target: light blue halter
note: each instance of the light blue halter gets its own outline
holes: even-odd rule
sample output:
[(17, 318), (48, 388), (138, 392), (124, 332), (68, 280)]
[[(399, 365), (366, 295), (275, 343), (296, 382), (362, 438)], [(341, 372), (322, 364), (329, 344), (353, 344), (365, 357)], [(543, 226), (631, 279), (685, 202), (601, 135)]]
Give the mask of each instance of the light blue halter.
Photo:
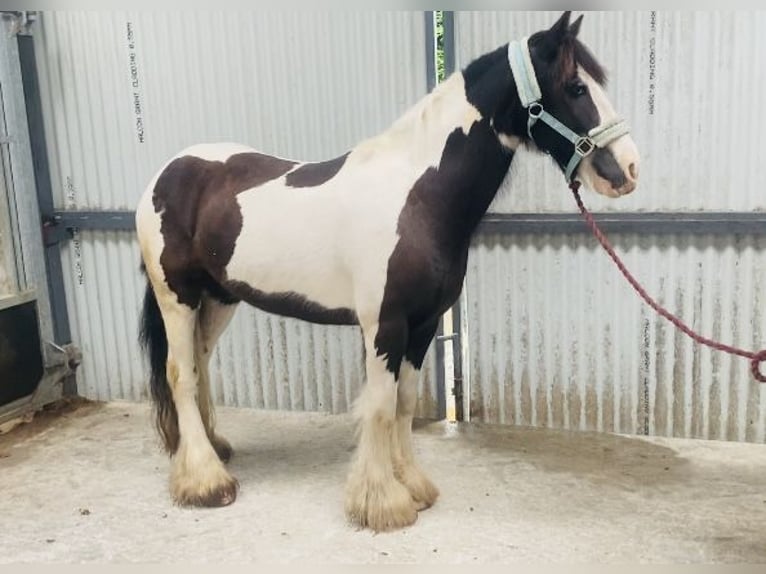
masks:
[(528, 38), (524, 37), (521, 41), (509, 42), (508, 55), (509, 62), (522, 106), (529, 111), (527, 126), (529, 138), (534, 141), (531, 131), (535, 123), (539, 120), (545, 123), (574, 145), (574, 150), (565, 170), (566, 181), (571, 183), (574, 174), (582, 159), (592, 153), (596, 147), (603, 148), (613, 141), (626, 134), (630, 131), (625, 121), (619, 118), (591, 129), (587, 135), (579, 135), (559, 121), (545, 110), (541, 103), (542, 96), (532, 63), (528, 43)]

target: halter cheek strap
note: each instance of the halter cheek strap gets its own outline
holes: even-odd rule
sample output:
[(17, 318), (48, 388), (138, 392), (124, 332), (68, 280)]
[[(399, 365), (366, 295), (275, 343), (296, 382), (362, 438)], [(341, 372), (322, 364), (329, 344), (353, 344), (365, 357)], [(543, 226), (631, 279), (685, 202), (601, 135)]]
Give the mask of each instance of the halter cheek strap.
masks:
[(565, 169), (565, 175), (567, 182), (571, 182), (575, 172), (582, 159), (592, 153), (595, 148), (604, 148), (613, 141), (628, 133), (629, 129), (625, 121), (620, 119), (595, 127), (585, 135), (578, 134), (565, 125), (545, 110), (541, 104), (542, 95), (532, 63), (527, 36), (520, 41), (509, 42), (508, 55), (509, 62), (522, 106), (528, 110), (527, 132), (533, 142), (532, 128), (537, 121), (541, 121), (550, 127), (561, 136), (573, 144), (574, 150)]

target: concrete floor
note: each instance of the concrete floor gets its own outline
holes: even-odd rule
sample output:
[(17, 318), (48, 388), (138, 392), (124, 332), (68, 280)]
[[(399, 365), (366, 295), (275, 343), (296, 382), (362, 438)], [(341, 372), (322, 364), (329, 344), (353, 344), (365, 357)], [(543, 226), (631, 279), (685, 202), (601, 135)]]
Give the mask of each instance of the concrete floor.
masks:
[(0, 438), (0, 562), (130, 562), (309, 561), (313, 563), (367, 562), (766, 562), (766, 445), (656, 439), (441, 423), (419, 425), (415, 444), (421, 460), (443, 493), (436, 506), (422, 513), (414, 526), (394, 533), (376, 535), (349, 527), (343, 518), (343, 484), (352, 447), (352, 426), (348, 416), (219, 409), (219, 427), (237, 451), (230, 466), (242, 485), (237, 503), (224, 509), (183, 509), (172, 506), (167, 491), (168, 462), (158, 449), (145, 404), (85, 405), (39, 416)]

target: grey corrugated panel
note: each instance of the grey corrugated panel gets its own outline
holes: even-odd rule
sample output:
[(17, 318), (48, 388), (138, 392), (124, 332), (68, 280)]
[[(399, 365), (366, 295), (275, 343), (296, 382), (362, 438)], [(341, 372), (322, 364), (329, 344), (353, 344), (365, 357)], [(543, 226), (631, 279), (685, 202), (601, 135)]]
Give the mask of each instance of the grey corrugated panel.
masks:
[[(766, 91), (766, 74), (761, 73), (756, 54), (766, 53), (766, 12), (741, 11), (667, 12), (586, 12), (580, 36), (609, 71), (608, 93), (617, 110), (629, 121), (642, 157), (640, 184), (635, 194), (615, 201), (589, 194), (587, 201), (594, 210), (641, 211), (766, 210), (766, 196), (761, 189), (766, 178), (766, 162), (762, 161), (761, 135), (766, 131), (766, 111), (760, 103)], [(497, 212), (571, 211), (575, 208), (561, 175), (547, 158), (520, 151), (514, 161), (510, 183), (503, 188), (490, 210)], [(464, 67), (475, 56), (551, 25), (561, 12), (457, 12), (455, 16), (457, 64)]]
[[(467, 287), (472, 405), (471, 418), (482, 421), (561, 428), (760, 442), (766, 441), (766, 387), (751, 379), (747, 361), (699, 347), (644, 305), (591, 237), (484, 235), (477, 239), (470, 254)], [(642, 236), (613, 236), (616, 247), (633, 273), (659, 301), (705, 335), (746, 348), (766, 346), (766, 318), (761, 294), (766, 283), (763, 262), (766, 239), (759, 237)]]
[[(45, 12), (36, 37), (54, 191), (58, 207), (101, 210), (132, 209), (156, 168), (184, 146), (202, 141), (242, 141), (269, 153), (309, 160), (328, 159), (385, 128), (426, 92), (424, 13), (420, 12), (298, 13), (168, 12), (140, 13)], [(275, 317), (241, 306), (212, 359), (212, 393), (218, 402), (229, 405), (342, 412), (348, 409), (364, 379), (362, 344), (357, 329), (323, 327)], [(132, 233), (110, 231), (82, 231), (64, 249), (65, 278), (74, 340), (84, 348), (78, 381), (80, 393), (90, 398), (143, 400), (147, 397), (145, 369), (136, 342), (138, 312), (144, 286), (138, 271), (139, 253)], [(144, 144), (137, 139), (127, 40), (127, 22), (132, 22), (144, 125)], [(420, 391), (419, 416), (437, 416), (434, 350), (429, 354)]]

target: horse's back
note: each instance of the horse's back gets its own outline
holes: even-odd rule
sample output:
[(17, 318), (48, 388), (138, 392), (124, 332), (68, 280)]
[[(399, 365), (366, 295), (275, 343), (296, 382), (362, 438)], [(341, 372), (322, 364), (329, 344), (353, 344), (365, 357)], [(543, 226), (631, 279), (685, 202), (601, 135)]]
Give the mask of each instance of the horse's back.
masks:
[(257, 150), (249, 146), (234, 142), (217, 142), (215, 143), (202, 143), (194, 144), (180, 151), (173, 159), (189, 156), (195, 157), (209, 161), (224, 162), (233, 155), (241, 153), (257, 153)]

